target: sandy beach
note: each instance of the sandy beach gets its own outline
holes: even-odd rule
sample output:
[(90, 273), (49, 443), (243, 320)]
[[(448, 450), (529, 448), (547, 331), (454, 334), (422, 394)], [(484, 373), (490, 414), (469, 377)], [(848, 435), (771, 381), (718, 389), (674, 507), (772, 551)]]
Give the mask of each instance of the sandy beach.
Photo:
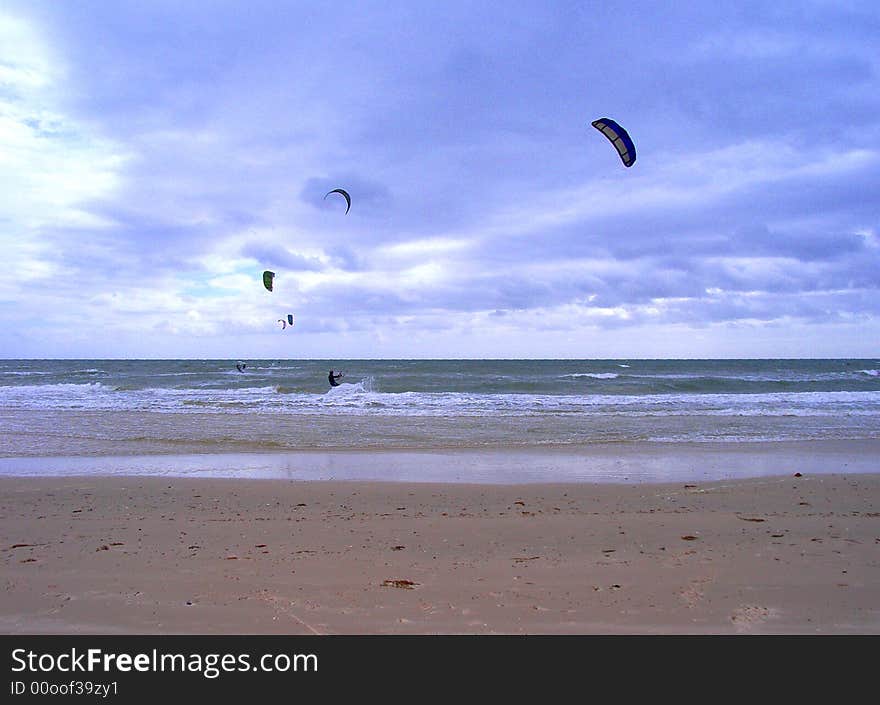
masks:
[(479, 634), (880, 633), (880, 474), (806, 475), (669, 484), (551, 484), (503, 485), (123, 477), (0, 478), (0, 552), (3, 568), (0, 631), (7, 634), (74, 633), (300, 634), (473, 633)]

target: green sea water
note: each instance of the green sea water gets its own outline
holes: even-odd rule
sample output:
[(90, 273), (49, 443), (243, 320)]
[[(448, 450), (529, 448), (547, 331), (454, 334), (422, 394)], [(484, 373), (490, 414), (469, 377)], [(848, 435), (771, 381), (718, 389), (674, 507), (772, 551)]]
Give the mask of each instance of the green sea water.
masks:
[[(247, 360), (243, 373), (232, 360), (0, 360), (0, 456), (107, 455), (146, 453), (209, 453), (336, 449), (503, 448), (573, 447), (598, 443), (638, 441), (676, 442), (880, 439), (880, 360)], [(331, 389), (326, 378), (330, 368), (344, 371), (343, 385)]]

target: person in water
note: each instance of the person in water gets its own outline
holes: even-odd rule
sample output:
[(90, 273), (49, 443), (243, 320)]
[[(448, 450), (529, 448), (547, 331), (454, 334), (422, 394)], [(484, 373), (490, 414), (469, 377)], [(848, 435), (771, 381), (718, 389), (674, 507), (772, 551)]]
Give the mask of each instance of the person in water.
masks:
[(334, 387), (339, 385), (339, 380), (345, 375), (341, 372), (335, 375), (332, 369), (329, 372), (328, 378), (330, 385)]

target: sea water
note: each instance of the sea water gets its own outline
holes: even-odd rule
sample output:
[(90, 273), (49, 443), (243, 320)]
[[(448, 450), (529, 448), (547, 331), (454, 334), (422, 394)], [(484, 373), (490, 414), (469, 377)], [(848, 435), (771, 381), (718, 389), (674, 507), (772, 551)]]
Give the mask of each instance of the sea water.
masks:
[[(880, 439), (880, 361), (872, 359), (797, 360), (620, 360), (248, 360), (243, 373), (236, 369), (236, 360), (0, 360), (0, 457), (103, 456), (146, 454), (233, 453), (339, 450), (382, 450), (581, 447), (599, 443), (654, 442), (746, 442)], [(331, 388), (326, 377), (331, 368), (345, 371), (342, 385)]]

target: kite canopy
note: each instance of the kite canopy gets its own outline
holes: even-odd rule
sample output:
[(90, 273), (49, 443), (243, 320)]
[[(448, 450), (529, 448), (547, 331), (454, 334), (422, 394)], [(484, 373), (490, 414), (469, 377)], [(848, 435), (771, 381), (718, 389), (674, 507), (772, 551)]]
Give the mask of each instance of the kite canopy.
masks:
[(294, 317), (292, 314), (288, 314), (287, 317), (287, 321), (290, 326), (294, 326)]
[(273, 280), (275, 276), (274, 272), (266, 270), (264, 271), (262, 276), (263, 280), (263, 284), (268, 291), (273, 291)]
[(591, 125), (604, 134), (611, 142), (619, 154), (624, 166), (631, 167), (636, 159), (636, 152), (634, 144), (627, 131), (616, 122), (609, 118), (601, 118), (592, 122)]
[(343, 189), (339, 188), (330, 191), (325, 194), (324, 199), (328, 196), (333, 193), (338, 193), (342, 195), (346, 200), (347, 206), (345, 213), (347, 214), (349, 212), (351, 205), (351, 199), (349, 194)]
[(281, 328), (282, 330), (286, 328), (286, 321), (285, 323), (284, 319), (278, 319), (278, 321), (277, 322), (281, 324)]

